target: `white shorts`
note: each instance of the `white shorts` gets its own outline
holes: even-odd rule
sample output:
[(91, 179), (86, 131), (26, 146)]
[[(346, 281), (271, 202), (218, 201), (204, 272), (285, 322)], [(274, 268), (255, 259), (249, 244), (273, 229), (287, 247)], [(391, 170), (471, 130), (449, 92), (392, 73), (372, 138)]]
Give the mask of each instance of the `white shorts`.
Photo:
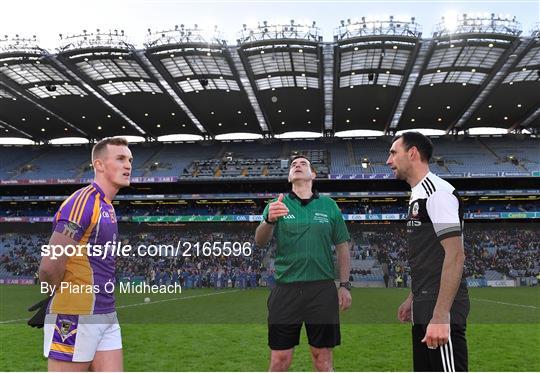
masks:
[(82, 315), (50, 314), (46, 315), (44, 329), (44, 356), (51, 359), (76, 362), (88, 362), (93, 361), (96, 351), (104, 351), (122, 349), (121, 332), (117, 317), (116, 312), (106, 314)]

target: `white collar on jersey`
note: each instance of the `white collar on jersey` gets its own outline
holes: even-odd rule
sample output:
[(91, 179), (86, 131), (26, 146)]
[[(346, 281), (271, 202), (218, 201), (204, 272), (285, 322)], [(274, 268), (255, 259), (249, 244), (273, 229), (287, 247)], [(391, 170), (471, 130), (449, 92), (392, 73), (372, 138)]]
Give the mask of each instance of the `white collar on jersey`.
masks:
[(431, 171), (428, 171), (428, 172), (411, 190), (411, 194), (417, 195), (420, 194), (425, 194), (425, 190), (422, 184), (428, 177), (431, 177), (430, 181), (431, 180), (433, 180), (435, 176)]

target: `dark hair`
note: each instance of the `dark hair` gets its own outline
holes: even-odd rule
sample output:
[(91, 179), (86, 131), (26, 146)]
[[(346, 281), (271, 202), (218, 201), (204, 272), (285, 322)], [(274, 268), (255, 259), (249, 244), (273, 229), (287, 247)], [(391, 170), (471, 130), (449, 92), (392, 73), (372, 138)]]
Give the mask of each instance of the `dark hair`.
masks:
[(295, 159), (301, 159), (299, 158), (305, 159), (309, 162), (311, 170), (311, 171), (316, 173), (316, 169), (315, 168), (312, 164), (310, 159), (306, 156), (302, 155), (296, 155), (292, 157), (291, 156), (289, 163), (289, 169), (293, 161), (297, 160)]
[(395, 136), (392, 141), (393, 143), (401, 138), (403, 141), (404, 146), (407, 151), (411, 149), (412, 147), (416, 147), (420, 155), (421, 161), (429, 162), (433, 153), (433, 145), (430, 139), (426, 136), (418, 132), (414, 131), (408, 131), (410, 132), (405, 132), (400, 135)]
[(125, 138), (121, 137), (109, 137), (101, 140), (93, 146), (92, 151), (92, 162), (100, 156), (102, 152), (106, 149), (107, 145), (122, 146), (128, 146), (129, 144), (127, 140)]

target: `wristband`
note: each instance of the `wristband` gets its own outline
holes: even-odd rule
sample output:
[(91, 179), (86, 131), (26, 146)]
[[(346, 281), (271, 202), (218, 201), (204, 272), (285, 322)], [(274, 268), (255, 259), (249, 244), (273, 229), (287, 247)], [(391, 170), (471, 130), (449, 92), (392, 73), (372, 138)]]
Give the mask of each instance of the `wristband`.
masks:
[(275, 222), (273, 222), (269, 221), (267, 215), (264, 219), (264, 220), (267, 224), (274, 225), (277, 223)]

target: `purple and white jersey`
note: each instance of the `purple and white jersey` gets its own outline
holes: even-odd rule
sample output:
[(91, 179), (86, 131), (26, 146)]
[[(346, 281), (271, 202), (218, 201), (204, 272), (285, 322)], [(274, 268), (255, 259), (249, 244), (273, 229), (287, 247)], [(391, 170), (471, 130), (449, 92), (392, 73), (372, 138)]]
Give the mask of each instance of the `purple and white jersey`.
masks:
[[(115, 259), (110, 250), (105, 255), (95, 256), (89, 255), (85, 247), (80, 250), (81, 255), (68, 255), (64, 276), (62, 282), (71, 286), (62, 290), (57, 289), (49, 306), (49, 313), (81, 315), (110, 313), (115, 311), (115, 303), (114, 294), (107, 292), (105, 286), (107, 282), (115, 283)], [(92, 184), (75, 192), (63, 203), (54, 217), (53, 230), (71, 238), (83, 245), (99, 245), (104, 250), (108, 242), (110, 249), (114, 246), (118, 237), (118, 229), (115, 213), (111, 201), (106, 198), (104, 193), (94, 181)]]

